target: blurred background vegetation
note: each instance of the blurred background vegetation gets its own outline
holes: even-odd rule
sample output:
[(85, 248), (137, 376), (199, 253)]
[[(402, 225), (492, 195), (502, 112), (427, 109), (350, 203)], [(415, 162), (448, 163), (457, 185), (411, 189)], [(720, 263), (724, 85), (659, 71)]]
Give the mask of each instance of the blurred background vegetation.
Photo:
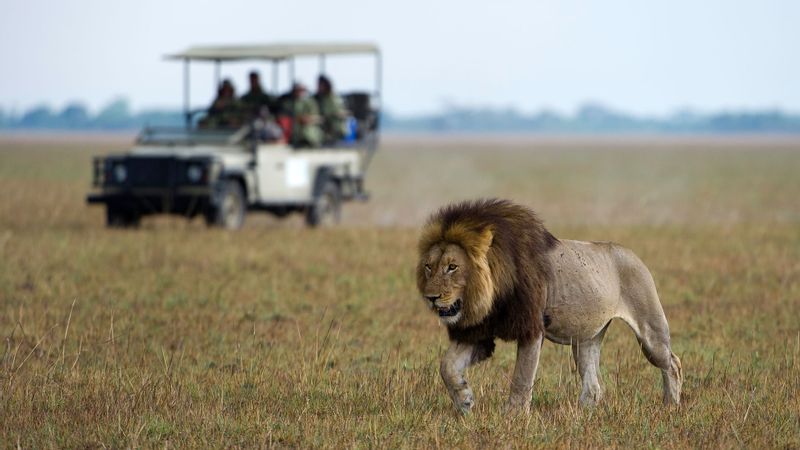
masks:
[[(570, 115), (546, 109), (529, 114), (512, 107), (489, 107), (448, 104), (435, 113), (416, 115), (400, 115), (385, 111), (382, 118), (384, 130), (396, 132), (485, 132), (546, 133), (800, 133), (800, 115), (789, 113), (780, 110), (730, 111), (702, 113), (687, 109), (680, 110), (666, 116), (639, 116), (614, 109), (599, 103), (586, 103)], [(93, 113), (85, 103), (78, 101), (70, 102), (60, 110), (44, 104), (21, 111), (0, 108), (0, 130), (133, 130), (146, 126), (182, 126), (183, 117), (179, 109), (148, 109), (133, 111), (127, 98), (119, 97)]]

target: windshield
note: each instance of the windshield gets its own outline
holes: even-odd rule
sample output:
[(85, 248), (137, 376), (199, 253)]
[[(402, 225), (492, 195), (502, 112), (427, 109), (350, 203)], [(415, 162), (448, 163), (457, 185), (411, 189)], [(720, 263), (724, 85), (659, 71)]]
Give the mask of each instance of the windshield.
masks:
[(197, 144), (234, 144), (239, 142), (247, 136), (249, 131), (249, 125), (238, 129), (203, 129), (179, 127), (147, 127), (140, 134), (137, 139), (137, 143), (142, 144), (157, 144), (161, 145), (178, 144), (188, 145)]

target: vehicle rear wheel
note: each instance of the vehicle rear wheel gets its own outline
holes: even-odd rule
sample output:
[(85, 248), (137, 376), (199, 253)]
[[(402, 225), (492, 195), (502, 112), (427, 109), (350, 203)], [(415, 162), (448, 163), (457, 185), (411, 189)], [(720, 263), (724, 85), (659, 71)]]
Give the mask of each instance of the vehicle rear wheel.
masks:
[(139, 213), (135, 211), (122, 209), (117, 207), (107, 206), (106, 209), (106, 225), (110, 228), (134, 228), (139, 226), (141, 217)]
[(222, 189), (219, 204), (210, 206), (206, 216), (206, 221), (209, 226), (218, 226), (230, 230), (235, 230), (241, 228), (245, 220), (246, 207), (244, 193), (240, 184), (234, 180), (227, 180)]
[(323, 184), (306, 213), (306, 224), (311, 227), (328, 226), (332, 226), (339, 223), (341, 216), (341, 193), (338, 184), (334, 181), (328, 178)]

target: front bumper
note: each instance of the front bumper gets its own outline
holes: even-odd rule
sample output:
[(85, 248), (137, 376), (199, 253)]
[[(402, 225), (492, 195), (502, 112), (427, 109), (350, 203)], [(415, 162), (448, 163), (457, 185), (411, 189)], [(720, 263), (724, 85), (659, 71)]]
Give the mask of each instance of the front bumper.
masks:
[(106, 204), (108, 208), (120, 211), (127, 211), (139, 215), (162, 214), (177, 214), (191, 217), (204, 212), (215, 202), (215, 190), (210, 186), (165, 188), (106, 188), (102, 192), (89, 194), (86, 199), (88, 204)]

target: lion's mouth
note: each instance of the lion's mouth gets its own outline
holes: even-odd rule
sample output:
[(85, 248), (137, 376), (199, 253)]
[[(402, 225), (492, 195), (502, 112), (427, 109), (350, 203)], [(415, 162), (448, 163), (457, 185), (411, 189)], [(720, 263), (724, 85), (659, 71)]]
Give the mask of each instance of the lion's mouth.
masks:
[(459, 299), (448, 307), (442, 307), (436, 308), (439, 316), (442, 317), (451, 317), (456, 315), (460, 312), (462, 305), (462, 301), (463, 300)]

